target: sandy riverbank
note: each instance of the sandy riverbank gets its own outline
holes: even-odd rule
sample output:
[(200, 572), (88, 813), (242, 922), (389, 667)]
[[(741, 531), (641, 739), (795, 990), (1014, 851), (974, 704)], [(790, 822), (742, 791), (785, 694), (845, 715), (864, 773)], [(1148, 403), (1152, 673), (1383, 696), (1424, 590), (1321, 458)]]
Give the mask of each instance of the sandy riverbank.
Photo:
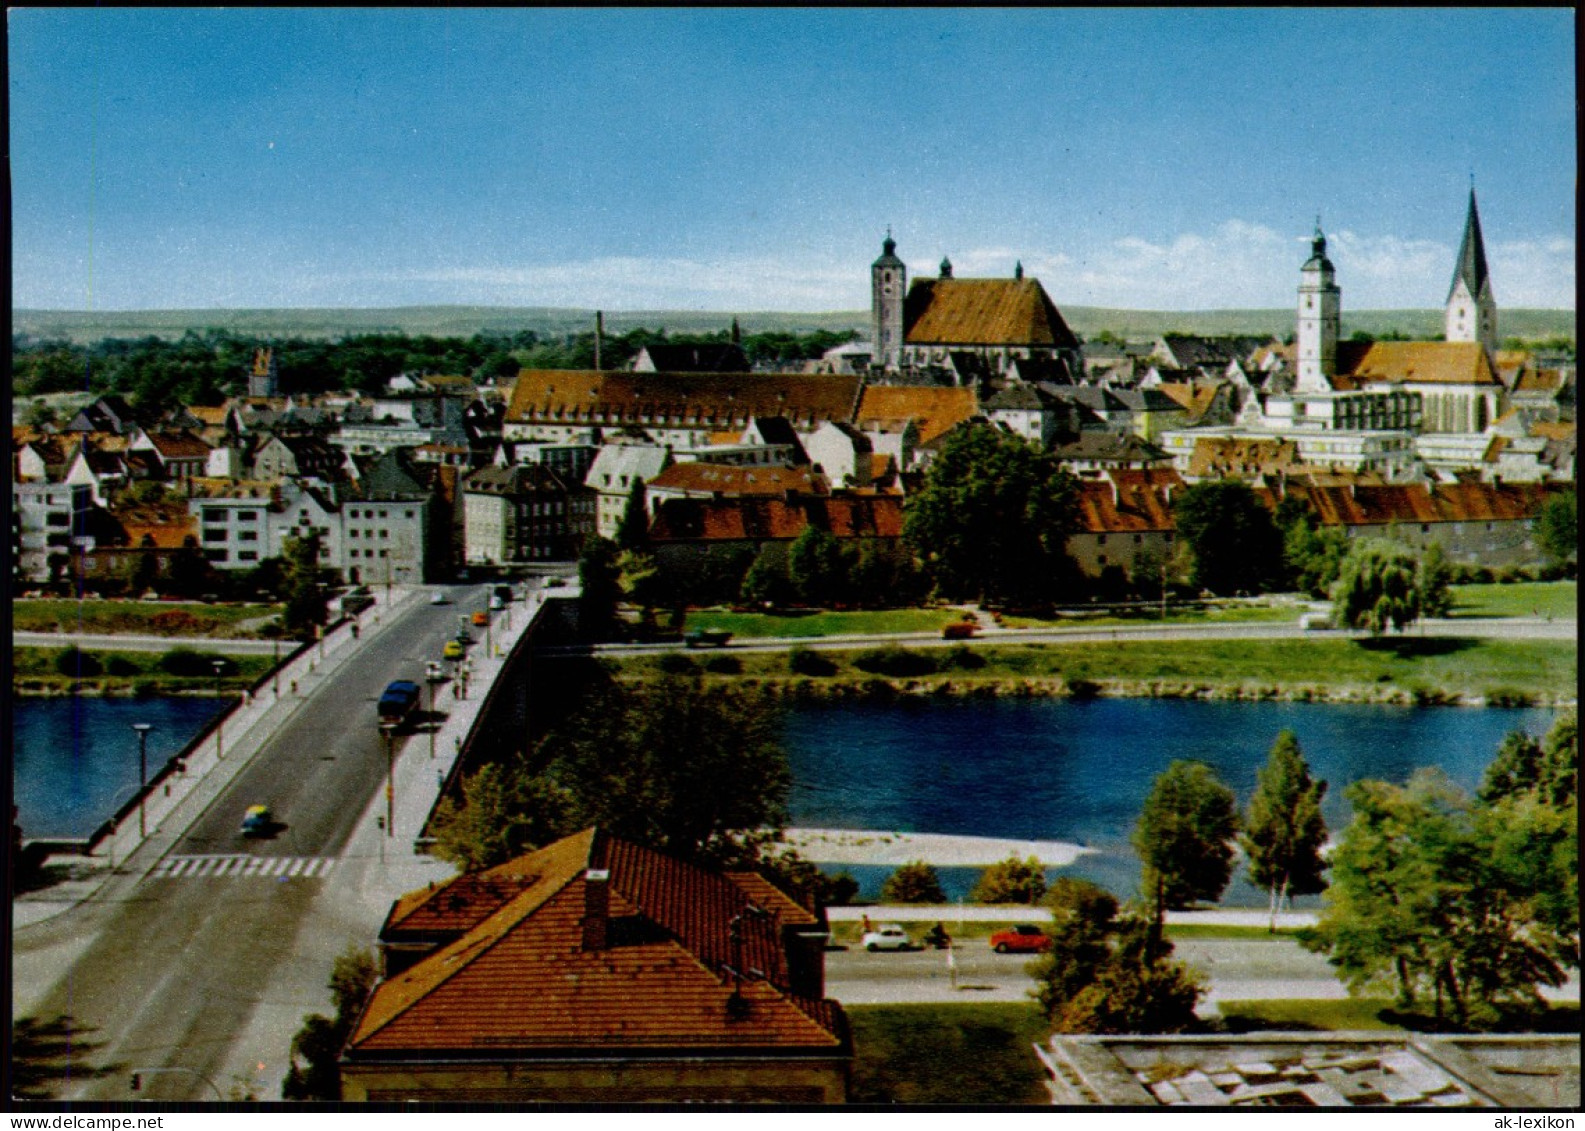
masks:
[(1049, 867), (1065, 866), (1096, 849), (1065, 842), (898, 832), (894, 831), (788, 828), (782, 839), (812, 863), (895, 866), (920, 860), (937, 867), (954, 866), (985, 867), (1013, 856), (1023, 859), (1033, 855)]

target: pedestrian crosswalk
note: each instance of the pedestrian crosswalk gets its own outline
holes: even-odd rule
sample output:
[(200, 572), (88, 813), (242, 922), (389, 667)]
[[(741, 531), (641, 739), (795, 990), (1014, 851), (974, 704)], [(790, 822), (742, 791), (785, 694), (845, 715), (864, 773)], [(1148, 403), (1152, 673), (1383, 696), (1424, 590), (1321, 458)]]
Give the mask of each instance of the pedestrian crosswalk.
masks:
[(331, 857), (270, 857), (241, 854), (218, 855), (181, 855), (166, 857), (151, 874), (154, 879), (238, 878), (259, 877), (294, 878), (325, 878), (337, 861)]

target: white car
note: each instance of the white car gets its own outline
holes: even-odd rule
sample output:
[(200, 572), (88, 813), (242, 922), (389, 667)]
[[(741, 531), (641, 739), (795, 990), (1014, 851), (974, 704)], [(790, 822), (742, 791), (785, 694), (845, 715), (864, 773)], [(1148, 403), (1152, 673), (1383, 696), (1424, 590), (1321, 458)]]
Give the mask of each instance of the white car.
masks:
[(912, 941), (907, 933), (899, 924), (879, 924), (875, 929), (863, 934), (861, 944), (866, 951), (873, 952), (884, 950), (906, 950), (912, 948)]
[(443, 590), (434, 590), (431, 595), (429, 604), (434, 605), (445, 605), (449, 603), (447, 593)]

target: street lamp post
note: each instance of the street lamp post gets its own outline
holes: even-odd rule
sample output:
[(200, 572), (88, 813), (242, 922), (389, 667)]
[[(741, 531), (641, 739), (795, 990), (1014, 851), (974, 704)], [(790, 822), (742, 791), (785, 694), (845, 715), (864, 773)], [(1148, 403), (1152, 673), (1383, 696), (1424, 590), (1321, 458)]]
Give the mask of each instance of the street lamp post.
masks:
[(435, 757), (436, 734), (439, 728), (438, 719), (435, 715), (435, 691), (437, 684), (443, 679), (440, 663), (433, 661), (427, 662), (425, 680), (429, 695), (430, 732), (429, 755), (432, 761)]
[[(221, 697), (220, 683), (225, 664), (225, 660), (216, 659), (211, 662), (215, 673), (215, 693), (217, 699)], [(216, 756), (218, 762), (223, 756), (222, 735), (223, 729), (224, 713), (223, 710), (216, 727)]]
[(380, 729), (385, 741), (387, 760), (387, 781), (386, 790), (387, 810), (385, 826), (386, 837), (394, 836), (394, 724), (382, 723)]
[(140, 723), (133, 723), (131, 728), (138, 734), (139, 752), (140, 790), (139, 795), (139, 820), (140, 840), (146, 837), (146, 816), (145, 812), (146, 796), (146, 740), (148, 732), (152, 729), (152, 724)]

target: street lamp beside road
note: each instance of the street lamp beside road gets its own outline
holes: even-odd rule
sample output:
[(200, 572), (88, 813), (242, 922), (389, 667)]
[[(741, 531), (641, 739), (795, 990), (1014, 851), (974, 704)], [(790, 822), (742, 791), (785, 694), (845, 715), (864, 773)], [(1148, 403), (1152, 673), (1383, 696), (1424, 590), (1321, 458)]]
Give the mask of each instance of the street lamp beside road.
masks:
[[(217, 700), (221, 695), (220, 682), (226, 661), (220, 659), (216, 659), (211, 662), (215, 673), (215, 692)], [(223, 709), (216, 727), (216, 756), (218, 762), (223, 756), (222, 736), (224, 717)]]
[(152, 729), (152, 724), (142, 723), (133, 723), (131, 728), (138, 734), (140, 783), (139, 794), (139, 821), (140, 839), (146, 838), (146, 740), (148, 732)]
[(394, 836), (394, 742), (395, 724), (382, 722), (379, 727), (384, 739), (387, 759), (387, 778), (386, 789), (387, 811), (385, 825), (386, 837)]
[(435, 688), (444, 678), (440, 662), (430, 661), (426, 665), (425, 681), (428, 689), (430, 724), (429, 756), (433, 760), (436, 755), (435, 745), (436, 741), (435, 735), (439, 728), (439, 723), (435, 713)]

